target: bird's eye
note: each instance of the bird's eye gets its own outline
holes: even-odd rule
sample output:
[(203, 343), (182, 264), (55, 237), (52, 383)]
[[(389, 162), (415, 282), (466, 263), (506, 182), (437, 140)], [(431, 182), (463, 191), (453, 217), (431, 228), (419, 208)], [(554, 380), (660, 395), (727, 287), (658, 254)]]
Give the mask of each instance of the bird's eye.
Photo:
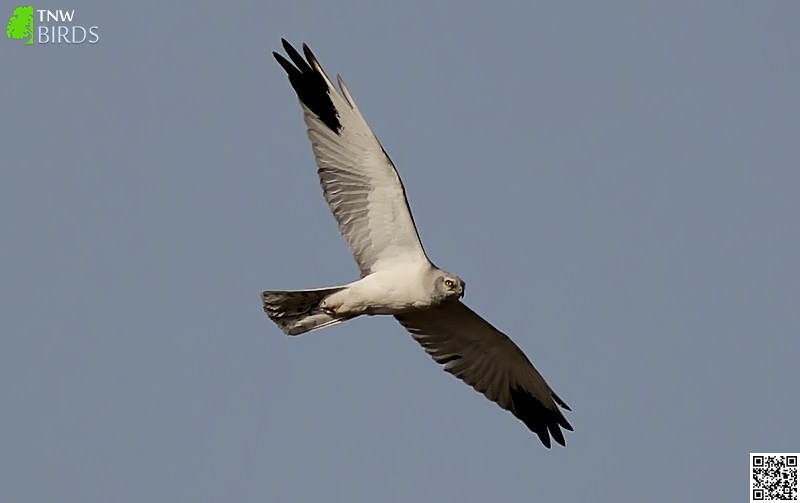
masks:
[(449, 288), (453, 287), (454, 286), (454, 282), (452, 280), (448, 279), (445, 280), (445, 285)]

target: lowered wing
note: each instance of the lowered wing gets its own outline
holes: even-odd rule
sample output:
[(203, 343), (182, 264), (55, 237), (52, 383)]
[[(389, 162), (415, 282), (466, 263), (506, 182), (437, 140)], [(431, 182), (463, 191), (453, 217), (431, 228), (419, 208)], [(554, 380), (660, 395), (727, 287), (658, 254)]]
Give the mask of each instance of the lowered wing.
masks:
[(546, 447), (551, 447), (551, 435), (560, 445), (566, 445), (561, 428), (572, 431), (572, 427), (563, 415), (559, 407), (571, 410), (552, 390), (516, 344), (461, 302), (446, 302), (435, 308), (394, 316), (437, 362), (444, 365), (444, 370), (454, 375), (521, 420), (529, 429), (535, 433)]

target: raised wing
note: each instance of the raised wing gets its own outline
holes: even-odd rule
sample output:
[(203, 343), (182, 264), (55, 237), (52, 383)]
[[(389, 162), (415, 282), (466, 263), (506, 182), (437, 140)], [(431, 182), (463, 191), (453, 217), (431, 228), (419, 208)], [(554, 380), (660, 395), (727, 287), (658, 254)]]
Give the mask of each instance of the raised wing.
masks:
[(571, 410), (552, 390), (516, 344), (461, 302), (446, 302), (433, 309), (413, 312), (394, 316), (437, 362), (444, 365), (444, 370), (456, 376), (524, 422), (527, 427), (536, 434), (546, 447), (551, 447), (550, 435), (560, 444), (565, 445), (564, 437), (560, 427), (572, 431), (572, 427), (563, 415), (558, 406)]
[(406, 199), (404, 187), (394, 166), (359, 110), (353, 98), (342, 79), (337, 76), (340, 92), (334, 86), (308, 47), (303, 43), (304, 58), (285, 40), (281, 40), (291, 62), (274, 51), (275, 58), (285, 70), (302, 106), (325, 198), (353, 254), (363, 276), (380, 269), (389, 268), (399, 262), (427, 261)]

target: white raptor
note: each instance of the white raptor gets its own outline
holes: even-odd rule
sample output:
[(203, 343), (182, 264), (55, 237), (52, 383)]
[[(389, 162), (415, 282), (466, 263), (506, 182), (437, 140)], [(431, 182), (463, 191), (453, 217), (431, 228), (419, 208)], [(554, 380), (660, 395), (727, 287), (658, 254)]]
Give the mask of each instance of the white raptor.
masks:
[(263, 308), (268, 316), (288, 335), (297, 335), (363, 315), (392, 314), (446, 371), (456, 376), (517, 417), (549, 448), (553, 437), (560, 445), (566, 444), (561, 429), (573, 430), (559, 408), (570, 409), (553, 391), (519, 348), (507, 337), (462, 303), (465, 284), (459, 277), (438, 268), (430, 262), (421, 244), (400, 178), (394, 166), (364, 118), (343, 80), (337, 76), (338, 91), (308, 47), (303, 45), (304, 59), (287, 41), (281, 40), (291, 62), (278, 53), (272, 53), (288, 75), (303, 110), (324, 196), (359, 266), (362, 279), (342, 286), (296, 291), (266, 291), (262, 293)]

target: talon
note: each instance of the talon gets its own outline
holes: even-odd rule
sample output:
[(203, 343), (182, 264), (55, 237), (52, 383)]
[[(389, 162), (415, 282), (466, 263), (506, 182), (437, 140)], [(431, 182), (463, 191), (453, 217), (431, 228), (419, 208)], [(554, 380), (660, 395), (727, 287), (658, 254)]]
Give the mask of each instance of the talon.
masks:
[(320, 308), (324, 313), (332, 316), (336, 314), (335, 311), (335, 307), (329, 305), (324, 301), (320, 304)]

